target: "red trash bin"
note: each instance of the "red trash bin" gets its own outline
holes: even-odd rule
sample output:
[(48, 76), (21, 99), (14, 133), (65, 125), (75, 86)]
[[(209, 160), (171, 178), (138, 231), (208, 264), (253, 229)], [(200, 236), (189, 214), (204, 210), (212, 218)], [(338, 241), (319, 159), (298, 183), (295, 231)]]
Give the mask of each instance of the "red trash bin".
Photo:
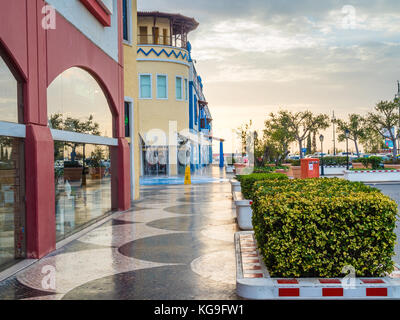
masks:
[(301, 179), (314, 178), (319, 178), (320, 175), (319, 170), (319, 159), (311, 158), (304, 158), (306, 159), (301, 159)]

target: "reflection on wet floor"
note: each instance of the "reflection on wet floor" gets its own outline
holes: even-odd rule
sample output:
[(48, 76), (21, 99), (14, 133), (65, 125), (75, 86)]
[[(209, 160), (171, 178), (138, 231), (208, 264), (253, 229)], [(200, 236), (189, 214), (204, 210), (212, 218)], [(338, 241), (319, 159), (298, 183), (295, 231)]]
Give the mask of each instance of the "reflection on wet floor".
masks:
[[(114, 215), (112, 220), (95, 229), (45, 258), (8, 280), (0, 284), (0, 298), (5, 299), (197, 299), (238, 299), (235, 293), (235, 267), (233, 237), (237, 230), (230, 192), (230, 184), (225, 182), (186, 186), (182, 185), (142, 186), (141, 191), (142, 200), (136, 203), (131, 211)], [(43, 288), (42, 283), (43, 278), (42, 267), (51, 265), (56, 271), (56, 290)]]

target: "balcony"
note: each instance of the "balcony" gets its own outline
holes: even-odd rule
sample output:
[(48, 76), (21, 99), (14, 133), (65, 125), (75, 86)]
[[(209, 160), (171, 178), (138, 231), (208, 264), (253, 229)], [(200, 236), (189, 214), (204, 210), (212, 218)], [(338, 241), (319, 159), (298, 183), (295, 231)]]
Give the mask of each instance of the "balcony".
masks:
[(171, 46), (184, 49), (187, 49), (187, 41), (176, 36), (159, 36), (151, 34), (140, 34), (138, 37), (138, 45), (156, 45)]

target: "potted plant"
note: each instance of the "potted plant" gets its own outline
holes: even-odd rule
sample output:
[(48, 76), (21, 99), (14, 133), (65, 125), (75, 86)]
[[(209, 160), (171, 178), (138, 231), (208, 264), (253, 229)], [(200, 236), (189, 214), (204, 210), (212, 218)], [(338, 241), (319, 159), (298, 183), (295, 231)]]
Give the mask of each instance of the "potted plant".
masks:
[(359, 159), (354, 159), (352, 162), (352, 167), (356, 169), (362, 169), (371, 168), (371, 165), (368, 160), (370, 158), (357, 158)]
[(92, 179), (100, 179), (105, 176), (104, 175), (106, 167), (105, 166), (102, 161), (104, 158), (104, 150), (100, 147), (96, 147), (94, 151), (92, 152), (91, 157), (90, 163), (89, 174), (90, 174)]
[(64, 180), (73, 181), (81, 181), (83, 172), (83, 166), (77, 161), (64, 161)]
[(291, 164), (292, 164), (290, 168), (291, 170), (291, 176), (295, 179), (300, 179), (301, 177), (301, 167), (300, 160), (291, 160)]
[(396, 162), (394, 162), (390, 160), (384, 162), (384, 168), (387, 169), (393, 169), (400, 170), (400, 160), (398, 159), (396, 160), (394, 161)]

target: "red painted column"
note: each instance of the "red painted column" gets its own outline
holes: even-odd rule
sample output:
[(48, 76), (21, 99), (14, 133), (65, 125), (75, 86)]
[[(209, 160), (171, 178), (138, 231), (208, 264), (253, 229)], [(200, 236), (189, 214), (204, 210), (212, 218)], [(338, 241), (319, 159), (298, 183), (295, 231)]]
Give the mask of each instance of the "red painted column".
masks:
[(128, 142), (125, 138), (118, 138), (118, 183), (118, 190), (117, 188), (118, 196), (118, 201), (119, 207), (118, 209), (122, 211), (127, 210), (131, 207), (131, 197), (130, 190), (131, 186), (130, 185), (131, 181), (130, 176), (130, 150)]
[(45, 4), (43, 0), (26, 1), (27, 9), (27, 41), (28, 63), (28, 77), (25, 87), (25, 120), (26, 126), (25, 155), (26, 173), (25, 177), (27, 194), (26, 199), (26, 236), (27, 258), (41, 258), (55, 249), (56, 245), (55, 222), (54, 155), (54, 147), (53, 140), (50, 130), (47, 126), (47, 54), (46, 31), (40, 26), (43, 17), (42, 9)]
[(26, 199), (26, 206), (27, 210), (26, 215), (26, 230), (27, 258), (40, 258), (54, 250), (56, 246), (55, 219), (55, 211), (54, 166), (54, 146), (52, 136), (49, 128), (44, 126), (30, 124), (26, 126), (25, 152), (26, 162), (26, 188), (27, 192)]
[(117, 107), (118, 111), (116, 125), (116, 135), (118, 139), (117, 163), (118, 169), (117, 177), (118, 183), (117, 188), (112, 191), (117, 192), (118, 202), (118, 210), (128, 210), (131, 206), (131, 192), (130, 155), (130, 148), (125, 136), (124, 105), (124, 71), (123, 67), (124, 63), (123, 54), (123, 31), (122, 0), (118, 0), (118, 32), (119, 36), (118, 73), (119, 85)]

